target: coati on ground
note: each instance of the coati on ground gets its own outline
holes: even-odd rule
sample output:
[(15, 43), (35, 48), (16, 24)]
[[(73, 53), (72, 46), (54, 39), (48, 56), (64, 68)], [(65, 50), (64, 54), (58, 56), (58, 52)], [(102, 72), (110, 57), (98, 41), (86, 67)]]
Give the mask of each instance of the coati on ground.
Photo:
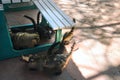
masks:
[(47, 71), (51, 74), (57, 75), (61, 74), (63, 70), (66, 66), (68, 64), (69, 58), (73, 50), (75, 44), (74, 42), (71, 48), (71, 52), (70, 50), (69, 54), (64, 45), (64, 44), (58, 42), (58, 43), (53, 44), (51, 47), (55, 46), (54, 47), (52, 51), (53, 51), (59, 44), (60, 48), (58, 48), (58, 50), (54, 52), (50, 55), (47, 56), (46, 62), (43, 66), (44, 71)]
[[(64, 36), (62, 41), (61, 42), (53, 43), (50, 48), (49, 48), (47, 53), (43, 55), (39, 54), (41, 55), (34, 56), (34, 55), (30, 57), (28, 55), (29, 59), (27, 62), (28, 62), (28, 67), (33, 70), (36, 70), (36, 67), (37, 69), (40, 68), (40, 70), (47, 72), (51, 74), (60, 75), (67, 64), (69, 60), (71, 54), (73, 50), (75, 43), (75, 41), (73, 44), (71, 48), (71, 51), (69, 52), (67, 51), (65, 45), (66, 45), (66, 41), (68, 41), (70, 41), (73, 36), (73, 29), (75, 28), (72, 28), (70, 32), (67, 33), (67, 37), (66, 34)], [(67, 42), (67, 46), (69, 43)], [(27, 61), (24, 59), (23, 59), (23, 60)], [(26, 58), (28, 59), (27, 56)], [(39, 66), (37, 65), (40, 64)], [(68, 38), (69, 37), (71, 38)]]
[[(44, 67), (44, 70), (49, 71), (51, 73), (52, 71), (52, 74), (58, 75), (62, 73), (63, 70), (67, 64), (69, 60), (69, 58), (73, 50), (75, 43), (75, 41), (73, 44), (71, 48), (71, 51), (69, 52), (67, 51), (65, 45), (67, 45), (71, 42), (69, 41), (73, 38), (73, 34), (74, 28), (73, 26), (70, 32), (67, 32), (65, 33), (61, 42), (53, 43), (53, 44), (49, 49), (47, 53), (47, 57), (46, 62), (43, 67)], [(57, 48), (58, 46), (58, 50)]]

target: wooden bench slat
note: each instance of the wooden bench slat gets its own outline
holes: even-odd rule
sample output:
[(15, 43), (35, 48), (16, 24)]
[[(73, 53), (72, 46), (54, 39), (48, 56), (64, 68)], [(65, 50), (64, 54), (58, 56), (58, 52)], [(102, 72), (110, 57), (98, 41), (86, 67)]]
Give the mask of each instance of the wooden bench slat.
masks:
[[(60, 28), (60, 26), (66, 26), (64, 24), (60, 22), (60, 21), (50, 9), (47, 5), (48, 4), (45, 4), (43, 0), (37, 0), (39, 1), (39, 5), (40, 3), (44, 8), (47, 13), (51, 18), (58, 26), (55, 26)], [(46, 15), (45, 14), (45, 16), (46, 16)]]
[(3, 5), (4, 4), (11, 3), (11, 0), (2, 0)]
[[(71, 25), (64, 19), (64, 17), (56, 10), (57, 9), (48, 2), (50, 1), (44, 0), (43, 0), (47, 7), (48, 5), (49, 8), (56, 17), (58, 20), (59, 18), (59, 20), (61, 23), (62, 24), (65, 26), (59, 26), (60, 28)], [(54, 18), (53, 17), (53, 19), (54, 19)]]
[(47, 13), (44, 9), (43, 6), (38, 3), (38, 1), (33, 1), (40, 10), (43, 16), (49, 21), (50, 25), (53, 29), (57, 29), (56, 26), (58, 26)]
[(64, 13), (53, 1), (54, 0), (46, 0), (49, 1), (56, 9), (64, 18), (64, 19), (68, 20), (66, 21), (71, 25), (66, 27), (69, 27), (74, 26), (75, 23), (71, 20), (71, 18)]
[(22, 0), (22, 2), (30, 2), (32, 0)]

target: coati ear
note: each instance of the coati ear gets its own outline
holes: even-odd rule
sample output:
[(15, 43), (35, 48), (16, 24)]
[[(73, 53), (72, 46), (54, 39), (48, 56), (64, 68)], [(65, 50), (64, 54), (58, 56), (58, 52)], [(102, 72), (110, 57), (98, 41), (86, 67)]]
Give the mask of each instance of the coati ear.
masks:
[(28, 19), (32, 22), (34, 27), (34, 31), (38, 30), (37, 29), (37, 25), (34, 19), (26, 15), (23, 16)]

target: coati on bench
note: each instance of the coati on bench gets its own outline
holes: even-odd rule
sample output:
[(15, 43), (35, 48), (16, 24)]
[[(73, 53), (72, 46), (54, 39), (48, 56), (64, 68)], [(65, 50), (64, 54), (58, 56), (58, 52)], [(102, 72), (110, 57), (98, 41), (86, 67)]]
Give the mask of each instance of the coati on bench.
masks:
[(51, 39), (51, 38), (54, 33), (54, 31), (51, 27), (47, 26), (40, 26), (40, 22), (39, 24), (40, 20), (39, 22), (40, 14), (40, 12), (38, 12), (37, 17), (37, 24), (34, 19), (26, 15), (24, 15), (24, 17), (30, 20), (33, 24), (34, 28), (34, 32), (38, 32), (39, 35), (41, 39)]
[(18, 50), (20, 49), (31, 48), (37, 45), (39, 45), (41, 39), (50, 39), (54, 33), (54, 31), (51, 27), (47, 26), (40, 26), (39, 24), (40, 12), (38, 12), (37, 17), (37, 24), (34, 19), (26, 15), (24, 15), (24, 17), (30, 20), (33, 24), (33, 30), (27, 29), (26, 27), (24, 28), (12, 28), (10, 34), (11, 34), (11, 38), (13, 43), (14, 48)]

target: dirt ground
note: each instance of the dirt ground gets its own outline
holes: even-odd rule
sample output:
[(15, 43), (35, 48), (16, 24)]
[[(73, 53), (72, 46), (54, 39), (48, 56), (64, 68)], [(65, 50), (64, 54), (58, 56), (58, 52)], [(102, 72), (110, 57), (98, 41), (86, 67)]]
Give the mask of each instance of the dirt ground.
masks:
[[(72, 57), (64, 72), (63, 71), (62, 75), (49, 79), (51, 78), (41, 78), (41, 80), (120, 80), (120, 35), (120, 0), (54, 0), (59, 7), (67, 14), (72, 18), (75, 18), (77, 22), (76, 23), (76, 29), (74, 33), (74, 40), (76, 41), (76, 45), (75, 48), (79, 48), (77, 50), (73, 52)], [(4, 68), (8, 69), (5, 67), (1, 65), (3, 64), (5, 64), (7, 67), (9, 63), (6, 60), (5, 63), (4, 62), (0, 62), (1, 63), (0, 66), (2, 66), (0, 69)], [(36, 78), (40, 78), (36, 72), (36, 75), (33, 75), (35, 79), (33, 80), (39, 80)], [(4, 77), (6, 76), (4, 75), (1, 76), (1, 80), (7, 80), (9, 79)], [(30, 78), (32, 78), (28, 75), (33, 73), (29, 73), (25, 75)], [(14, 64), (12, 66), (16, 64), (13, 62), (18, 62), (20, 61), (15, 61), (10, 63)], [(19, 74), (17, 71), (17, 75), (21, 75), (23, 74)], [(67, 31), (67, 29), (65, 29), (62, 31)], [(11, 78), (12, 80), (13, 78), (13, 74)], [(21, 80), (16, 78), (15, 80)], [(14, 60), (9, 60), (11, 61), (15, 60), (13, 59)], [(23, 80), (27, 80), (27, 77), (26, 79)], [(6, 16), (9, 17), (9, 15)]]

